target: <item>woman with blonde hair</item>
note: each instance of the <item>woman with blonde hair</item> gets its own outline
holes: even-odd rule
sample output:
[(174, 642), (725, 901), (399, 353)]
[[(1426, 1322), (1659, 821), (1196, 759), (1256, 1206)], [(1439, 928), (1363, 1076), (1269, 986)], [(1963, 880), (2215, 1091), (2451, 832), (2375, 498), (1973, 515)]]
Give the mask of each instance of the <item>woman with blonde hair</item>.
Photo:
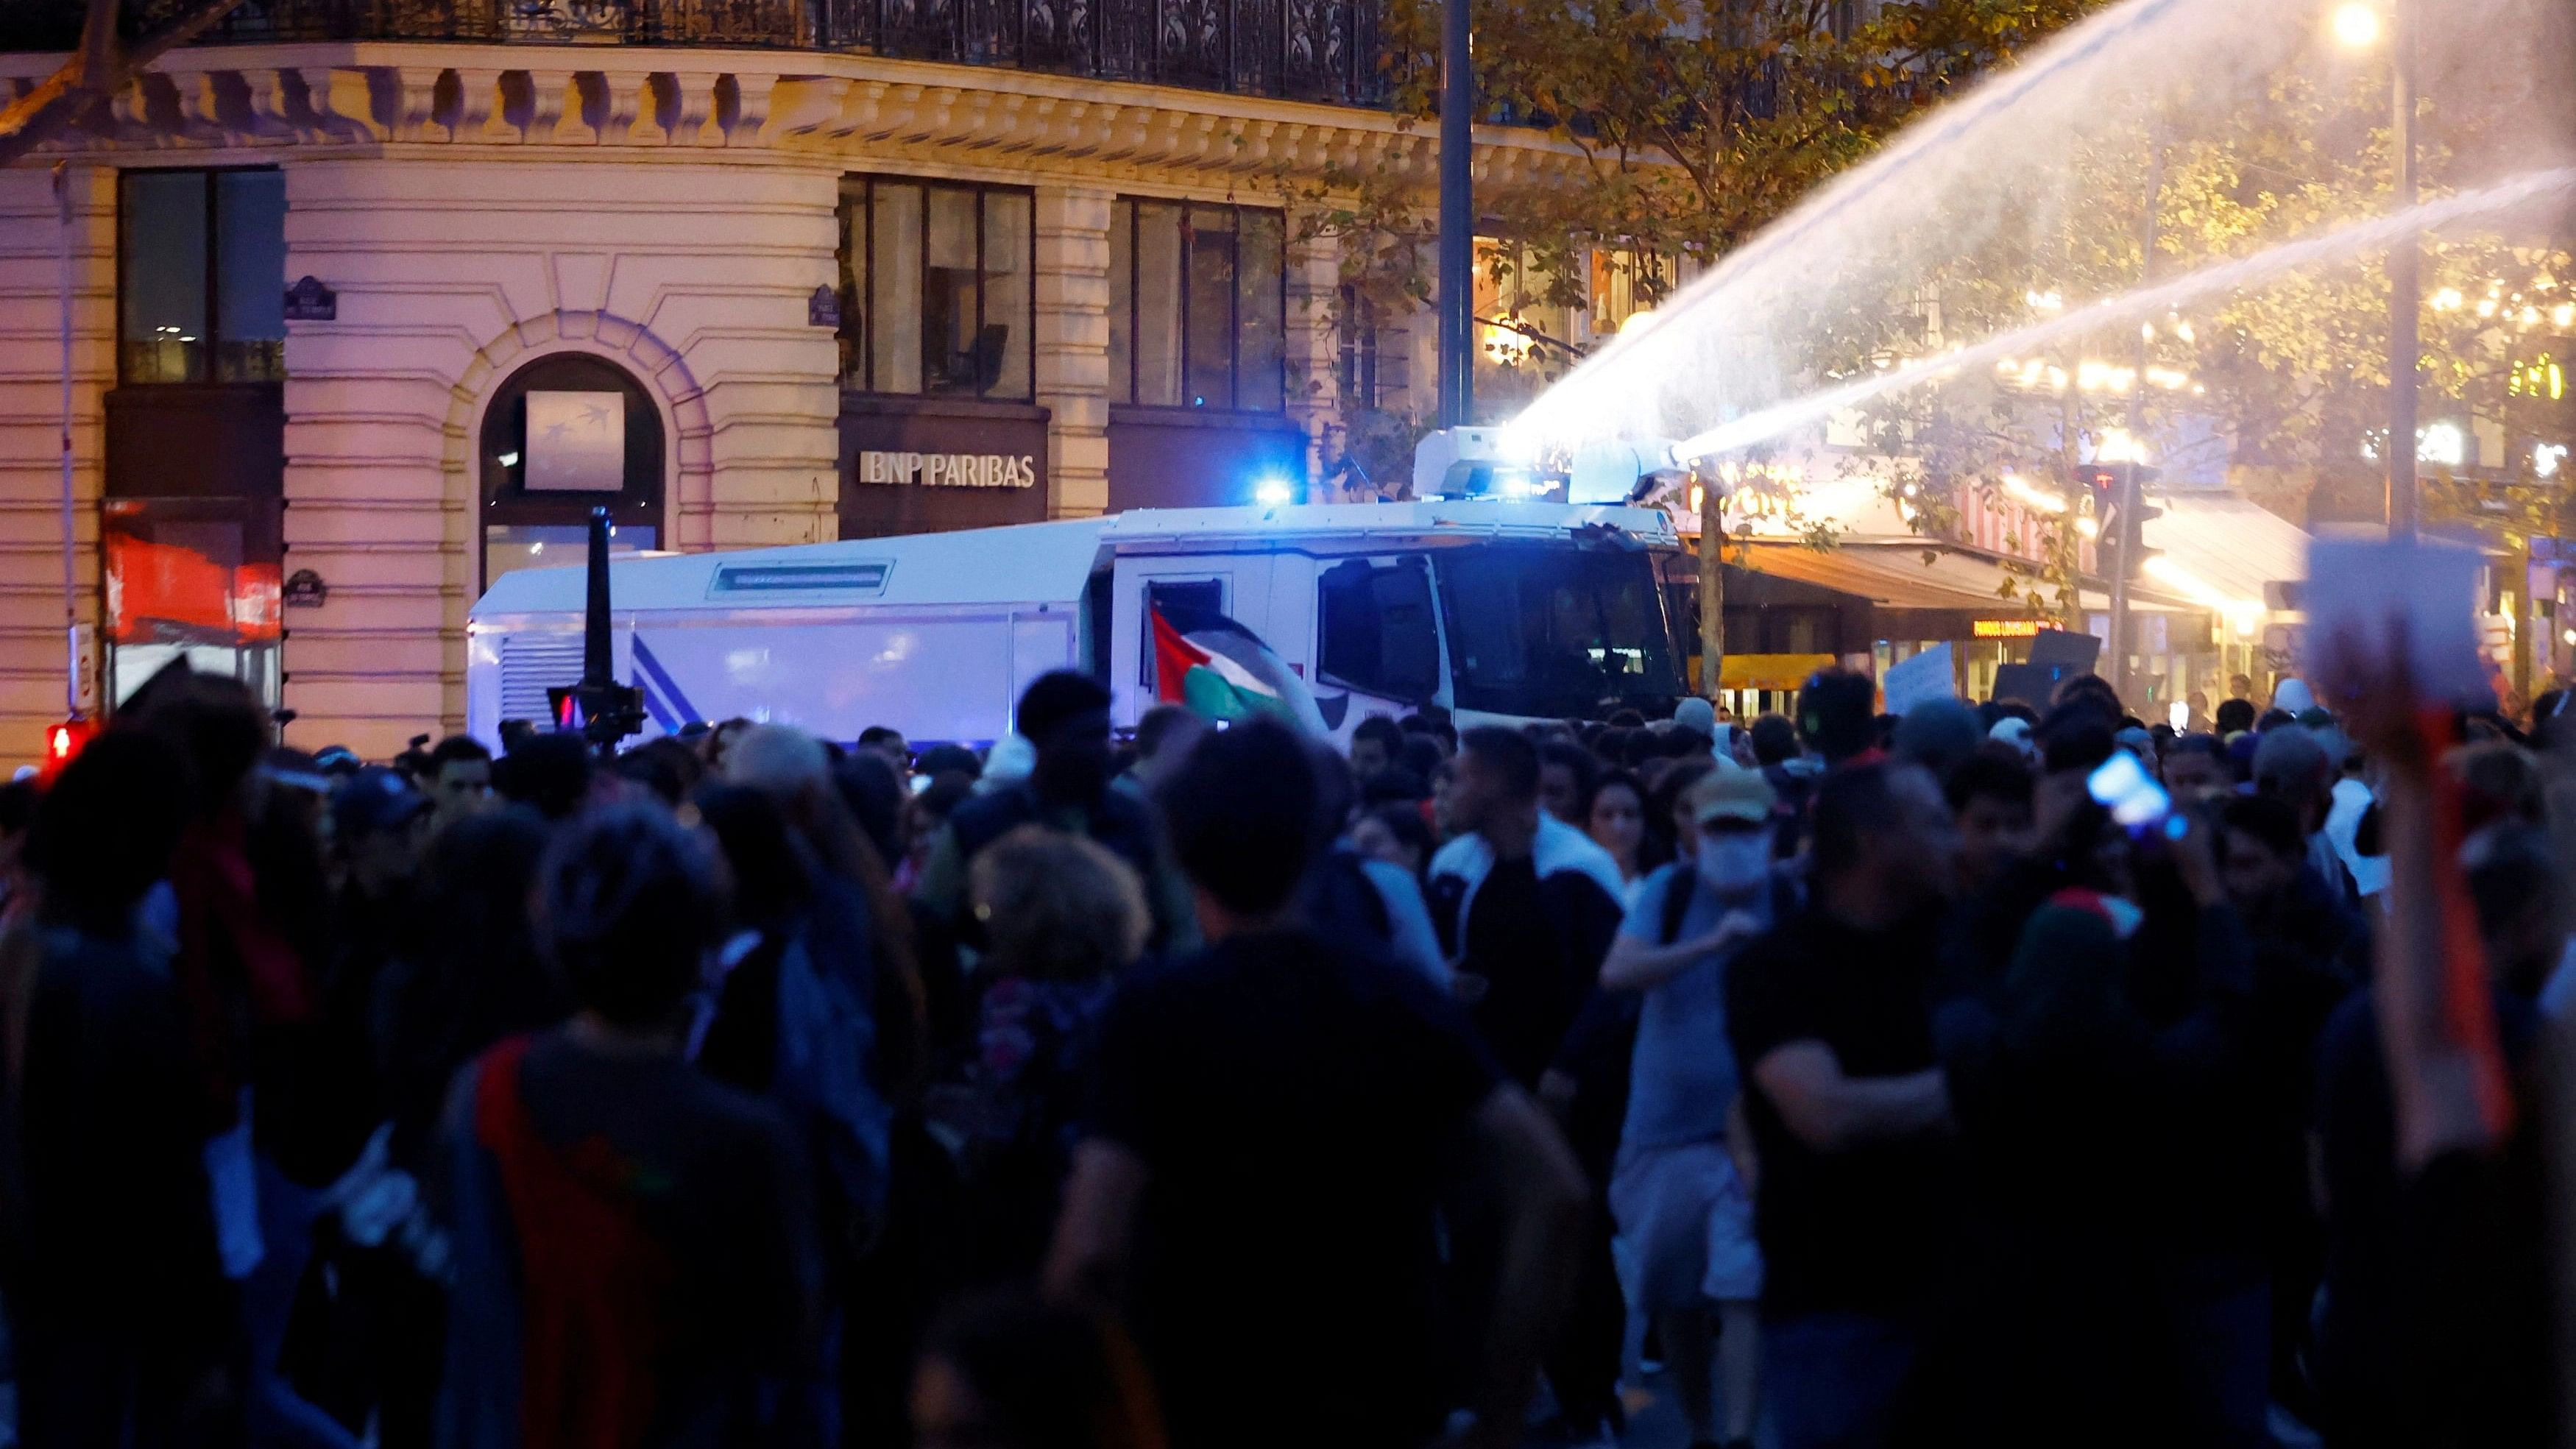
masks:
[(1139, 960), (1153, 925), (1140, 878), (1120, 857), (1091, 840), (1038, 826), (1022, 826), (977, 855), (969, 875), (969, 899), (987, 945), (975, 973), (982, 987), (974, 1054), (957, 1122), (966, 1141), (961, 1163), (977, 1219), (972, 1225), (974, 1271), (989, 1280), (1023, 1279), (1036, 1268), (1048, 1240), (1070, 1154), (1094, 1028), (1119, 975)]

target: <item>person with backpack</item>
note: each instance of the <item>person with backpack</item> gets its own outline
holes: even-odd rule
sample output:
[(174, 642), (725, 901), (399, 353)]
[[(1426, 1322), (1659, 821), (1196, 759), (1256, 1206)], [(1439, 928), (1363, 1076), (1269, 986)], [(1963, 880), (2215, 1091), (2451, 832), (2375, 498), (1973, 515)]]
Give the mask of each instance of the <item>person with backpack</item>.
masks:
[[(1609, 1193), (1611, 1210), (1632, 1253), (1630, 1305), (1656, 1325), (1693, 1444), (1749, 1445), (1755, 1420), (1762, 1259), (1754, 1234), (1749, 1176), (1737, 1163), (1739, 1071), (1726, 1039), (1726, 973), (1736, 954), (1797, 907), (1794, 879), (1773, 863), (1771, 833), (1776, 794), (1760, 772), (1722, 766), (1693, 785), (1675, 816), (1685, 854), (1644, 879), (1601, 971), (1605, 991), (1642, 995), (1627, 1111)], [(1712, 1359), (1719, 1371), (1725, 1433), (1719, 1438), (1711, 1392)]]
[(979, 1282), (1020, 1282), (1031, 1277), (1043, 1257), (1072, 1151), (1097, 1024), (1119, 977), (1140, 960), (1151, 923), (1140, 882), (1122, 860), (1091, 841), (1025, 825), (978, 855), (970, 875), (972, 908), (986, 926), (987, 948), (980, 961), (975, 1057), (968, 1068), (963, 1110), (954, 1123), (970, 1224), (967, 1274)]

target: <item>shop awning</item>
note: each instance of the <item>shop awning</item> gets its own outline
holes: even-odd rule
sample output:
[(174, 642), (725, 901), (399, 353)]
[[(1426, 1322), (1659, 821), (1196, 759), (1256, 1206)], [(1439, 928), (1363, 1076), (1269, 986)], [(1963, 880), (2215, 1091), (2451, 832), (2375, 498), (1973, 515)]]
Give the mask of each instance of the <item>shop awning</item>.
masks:
[(2172, 493), (2150, 499), (2163, 515), (2146, 520), (2144, 542), (2150, 552), (2145, 569), (2148, 582), (2168, 593), (2199, 594), (2198, 584), (2234, 605), (2261, 605), (2279, 592), (2270, 586), (2299, 583), (2307, 576), (2308, 533), (2249, 500), (2225, 494)]
[[(2044, 611), (2027, 599), (2026, 590), (2046, 587), (1984, 558), (1935, 545), (1848, 544), (1823, 551), (1788, 543), (1755, 543), (1749, 546), (1747, 564), (1756, 572), (1818, 586), (1865, 599), (1887, 608), (1962, 611), (2001, 617), (2039, 614)], [(2013, 594), (2007, 597), (2002, 586), (2013, 583)]]

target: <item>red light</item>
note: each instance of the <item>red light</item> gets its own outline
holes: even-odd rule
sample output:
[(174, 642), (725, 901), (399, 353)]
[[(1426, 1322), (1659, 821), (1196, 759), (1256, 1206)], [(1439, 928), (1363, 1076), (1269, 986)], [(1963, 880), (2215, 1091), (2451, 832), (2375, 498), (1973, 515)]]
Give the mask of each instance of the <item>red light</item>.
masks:
[(45, 734), (41, 775), (48, 780), (62, 771), (97, 733), (98, 723), (86, 718), (77, 717), (48, 726)]

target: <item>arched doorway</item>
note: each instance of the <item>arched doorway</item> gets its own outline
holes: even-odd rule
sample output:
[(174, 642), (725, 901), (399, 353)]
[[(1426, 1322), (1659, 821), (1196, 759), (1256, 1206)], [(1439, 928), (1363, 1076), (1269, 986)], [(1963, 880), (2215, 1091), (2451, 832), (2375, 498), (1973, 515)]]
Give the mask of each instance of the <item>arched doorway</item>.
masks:
[(519, 367), (498, 388), (483, 416), (478, 445), (477, 575), (480, 590), (514, 569), (582, 562), (589, 511), (606, 505), (615, 529), (612, 551), (629, 552), (659, 548), (664, 527), (664, 478), (669, 446), (664, 421), (644, 383), (626, 369), (602, 357), (570, 351), (543, 357)]

